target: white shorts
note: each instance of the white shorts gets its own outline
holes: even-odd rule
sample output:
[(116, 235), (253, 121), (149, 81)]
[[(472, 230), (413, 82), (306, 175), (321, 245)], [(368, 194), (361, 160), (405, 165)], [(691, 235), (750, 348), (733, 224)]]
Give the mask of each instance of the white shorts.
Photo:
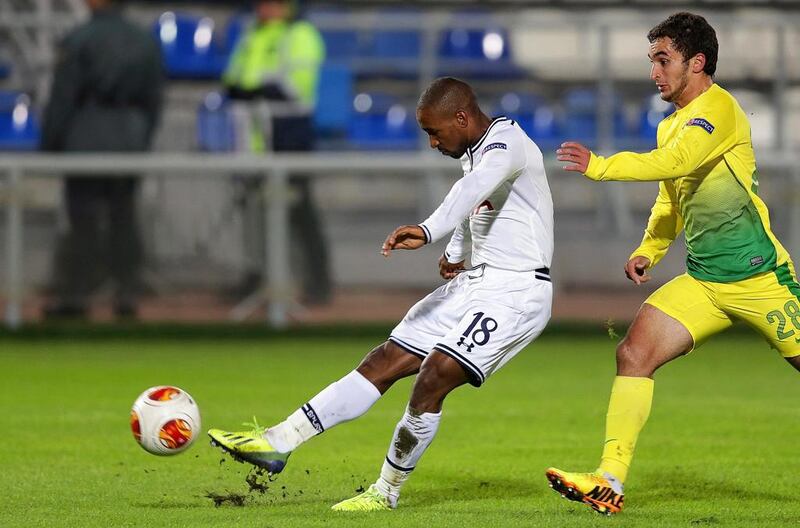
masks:
[(412, 354), (425, 358), (434, 349), (453, 358), (463, 367), (472, 385), (480, 386), (488, 376), (499, 369), (542, 332), (551, 316), (552, 298), (552, 285), (548, 274), (537, 271), (515, 272), (486, 267), (481, 267), (463, 272), (455, 278), (438, 288), (414, 305), (390, 334), (389, 340)]

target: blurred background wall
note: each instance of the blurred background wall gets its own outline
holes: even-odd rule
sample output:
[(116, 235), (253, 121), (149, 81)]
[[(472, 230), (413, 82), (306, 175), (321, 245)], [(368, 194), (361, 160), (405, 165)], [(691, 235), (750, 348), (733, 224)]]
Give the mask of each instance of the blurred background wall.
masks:
[[(455, 75), (473, 84), (487, 113), (515, 118), (546, 154), (556, 211), (556, 249), (553, 270), (557, 292), (557, 317), (605, 317), (636, 306), (644, 297), (642, 290), (631, 294), (621, 270), (631, 250), (636, 247), (658, 187), (654, 184), (598, 185), (560, 170), (554, 163), (554, 147), (565, 139), (577, 139), (602, 152), (652, 149), (655, 144), (655, 126), (671, 109), (658, 98), (649, 77), (646, 32), (673, 11), (688, 9), (703, 14), (716, 29), (721, 47), (716, 80), (737, 97), (751, 120), (753, 140), (760, 165), (760, 192), (770, 207), (774, 230), (796, 256), (800, 250), (800, 173), (791, 159), (800, 144), (800, 1), (535, 0), (526, 2), (302, 2), (302, 14), (321, 31), (327, 50), (315, 113), (316, 149), (324, 154), (379, 157), (385, 152), (435, 160), (414, 120), (415, 103), (422, 88), (437, 75)], [(435, 263), (442, 247), (384, 259), (377, 253), (384, 236), (397, 225), (422, 221), (438, 203), (461, 170), (454, 160), (450, 171), (431, 170), (426, 179), (395, 173), (388, 167), (381, 171), (333, 170), (315, 176), (314, 190), (330, 248), (334, 296), (329, 307), (303, 307), (299, 297), (292, 311), (295, 320), (355, 319), (400, 316), (414, 297), (440, 283)], [(247, 267), (243, 188), (226, 172), (174, 178), (167, 169), (144, 180), (139, 205), (148, 258), (144, 275), (148, 301), (143, 315), (153, 319), (192, 318), (192, 308), (205, 320), (227, 319), (245, 296), (235, 289)], [(169, 81), (155, 151), (191, 156), (199, 152), (229, 154), (238, 134), (220, 87), (220, 75), (251, 11), (243, 2), (124, 2), (125, 12), (149, 30), (160, 44)], [(61, 36), (88, 16), (79, 0), (2, 0), (0, 8), (0, 156), (37, 149), (39, 122)], [(26, 173), (22, 189), (24, 318), (34, 320), (47, 293), (55, 242), (65, 224), (60, 178)], [(654, 274), (656, 286), (682, 271), (685, 253), (680, 238)], [(260, 306), (238, 312), (241, 318), (260, 318)], [(8, 184), (0, 188), (0, 208), (6, 209)], [(0, 230), (7, 241), (8, 219), (1, 215)], [(9, 260), (1, 259), (3, 279)]]

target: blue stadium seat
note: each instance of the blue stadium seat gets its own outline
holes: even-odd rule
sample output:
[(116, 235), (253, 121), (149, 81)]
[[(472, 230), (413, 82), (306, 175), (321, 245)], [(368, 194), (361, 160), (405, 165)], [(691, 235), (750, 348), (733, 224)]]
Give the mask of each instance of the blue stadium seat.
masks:
[(312, 24), (319, 28), (326, 47), (326, 60), (347, 63), (358, 57), (360, 51), (360, 40), (358, 32), (345, 26), (340, 28), (332, 29), (323, 29), (326, 23), (348, 21), (350, 10), (337, 5), (325, 4), (320, 6), (309, 6), (305, 11), (306, 19)]
[(559, 129), (555, 112), (544, 100), (531, 94), (516, 92), (508, 92), (502, 96), (495, 110), (495, 114), (504, 115), (516, 121), (520, 126), (537, 144), (543, 150), (548, 150), (557, 145), (560, 140)]
[[(419, 9), (401, 8), (386, 8), (378, 11), (377, 16), (383, 22), (390, 24), (401, 25), (405, 24), (405, 29), (387, 30), (377, 30), (373, 33), (368, 52), (372, 57), (379, 59), (388, 59), (413, 61), (413, 66), (418, 67), (416, 63), (420, 58), (422, 46), (422, 38), (420, 30), (422, 26), (422, 13)], [(410, 29), (407, 24), (413, 25)]]
[[(564, 122), (565, 126), (564, 135), (566, 140), (572, 140), (585, 143), (590, 146), (596, 146), (598, 139), (598, 131), (597, 114), (598, 96), (596, 91), (592, 89), (579, 88), (568, 91), (563, 101), (565, 112)], [(613, 120), (614, 138), (624, 140), (628, 140), (627, 129), (622, 108), (622, 101), (616, 96), (614, 102)]]
[(416, 149), (418, 142), (418, 133), (414, 113), (392, 96), (378, 92), (371, 93), (359, 93), (353, 100), (354, 113), (349, 127), (348, 142), (352, 147), (368, 150), (411, 150)]
[(326, 56), (328, 60), (342, 62), (347, 62), (352, 60), (359, 56), (360, 51), (359, 46), (359, 34), (354, 30), (322, 30), (321, 34), (325, 43), (326, 49)]
[(654, 94), (645, 99), (640, 115), (639, 126), (639, 135), (638, 139), (644, 144), (648, 144), (654, 147), (656, 142), (657, 128), (661, 120), (673, 113), (674, 109), (674, 105), (662, 100), (659, 94)]
[(505, 32), (468, 29), (451, 29), (444, 32), (440, 45), (439, 54), (443, 59), (499, 60), (509, 58), (509, 51), (507, 45), (507, 36)]
[(222, 49), (223, 52), (228, 58), (233, 51), (236, 45), (248, 26), (251, 22), (252, 18), (249, 12), (242, 12), (234, 15), (228, 20), (225, 30), (225, 34)]
[(23, 93), (3, 90), (0, 94), (0, 151), (28, 151), (37, 149), (40, 142), (40, 127), (32, 108), (29, 97)]
[(418, 60), (421, 52), (421, 36), (418, 31), (408, 30), (398, 30), (394, 31), (380, 31), (376, 32), (373, 38), (371, 49), (371, 55), (376, 58), (399, 59), (403, 59)]
[[(418, 74), (422, 42), (420, 31), (415, 27), (404, 29), (390, 30), (352, 29), (347, 27), (349, 10), (330, 6), (309, 9), (309, 21), (318, 25), (326, 46), (327, 61), (348, 65), (356, 76), (364, 78), (376, 77), (408, 79), (415, 78)], [(418, 10), (403, 8), (380, 9), (375, 14), (381, 21), (390, 23), (394, 20), (407, 26), (422, 15)], [(330, 27), (332, 21), (336, 26)]]
[[(417, 10), (402, 8), (380, 9), (376, 14), (382, 22), (399, 25), (405, 25), (404, 29), (388, 30), (379, 29), (371, 32), (366, 40), (362, 55), (369, 60), (360, 73), (362, 77), (376, 76), (384, 78), (399, 79), (415, 79), (419, 76), (420, 61), (422, 46), (422, 35), (418, 28), (422, 27), (421, 12)], [(413, 25), (410, 29), (407, 24)]]
[(455, 28), (443, 32), (439, 45), (440, 74), (448, 74), (465, 75), (475, 78), (516, 78), (523, 74), (521, 70), (513, 64), (508, 33), (505, 29), (465, 29)]
[(214, 38), (214, 25), (213, 20), (207, 17), (203, 18), (181, 13), (165, 12), (159, 17), (154, 26), (154, 31), (160, 43), (166, 70), (170, 78), (183, 79), (218, 79), (226, 65), (227, 57)]
[(4, 79), (10, 76), (11, 72), (11, 65), (6, 63), (0, 63), (0, 79)]
[(235, 150), (235, 128), (233, 119), (230, 113), (227, 101), (223, 95), (218, 92), (209, 92), (198, 107), (196, 129), (198, 150), (209, 152), (230, 152)]
[(314, 124), (319, 136), (323, 138), (334, 138), (346, 135), (352, 115), (353, 87), (353, 77), (351, 69), (346, 65), (328, 62), (321, 67), (318, 88), (318, 94), (314, 117)]

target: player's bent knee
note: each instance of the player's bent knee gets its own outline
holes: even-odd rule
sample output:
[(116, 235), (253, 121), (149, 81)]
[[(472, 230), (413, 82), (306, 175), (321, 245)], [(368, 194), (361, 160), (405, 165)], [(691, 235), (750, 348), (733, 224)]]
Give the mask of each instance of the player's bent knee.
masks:
[(616, 346), (616, 361), (618, 367), (631, 367), (639, 363), (639, 359), (637, 356), (638, 350), (631, 345), (630, 341), (626, 338)]
[(413, 387), (410, 402), (411, 407), (423, 412), (439, 412), (444, 398), (455, 388), (467, 382), (466, 374), (461, 366), (450, 357), (440, 353), (433, 353), (423, 362)]
[(420, 358), (409, 353), (390, 341), (386, 341), (371, 351), (360, 363), (356, 370), (375, 386), (383, 394), (398, 380), (417, 373), (422, 362)]
[(617, 374), (624, 376), (635, 376), (646, 377), (651, 375), (659, 366), (654, 359), (654, 355), (652, 347), (642, 346), (633, 342), (626, 337), (617, 347), (616, 352)]

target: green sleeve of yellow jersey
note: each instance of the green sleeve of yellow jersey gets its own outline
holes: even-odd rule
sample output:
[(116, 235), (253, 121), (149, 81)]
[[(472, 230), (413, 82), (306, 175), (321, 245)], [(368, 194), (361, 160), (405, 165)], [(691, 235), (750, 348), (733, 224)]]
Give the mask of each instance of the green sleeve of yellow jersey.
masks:
[(736, 143), (736, 122), (734, 112), (723, 104), (704, 106), (692, 114), (672, 141), (648, 153), (622, 152), (606, 158), (592, 153), (585, 175), (592, 180), (615, 181), (654, 181), (669, 180), (686, 176), (705, 164), (718, 159)]
[(659, 193), (651, 210), (651, 214), (641, 243), (629, 258), (636, 256), (644, 256), (650, 260), (650, 267), (654, 266), (663, 258), (672, 242), (683, 229), (683, 220), (680, 214), (679, 208), (674, 198), (674, 188), (670, 182), (659, 182)]

